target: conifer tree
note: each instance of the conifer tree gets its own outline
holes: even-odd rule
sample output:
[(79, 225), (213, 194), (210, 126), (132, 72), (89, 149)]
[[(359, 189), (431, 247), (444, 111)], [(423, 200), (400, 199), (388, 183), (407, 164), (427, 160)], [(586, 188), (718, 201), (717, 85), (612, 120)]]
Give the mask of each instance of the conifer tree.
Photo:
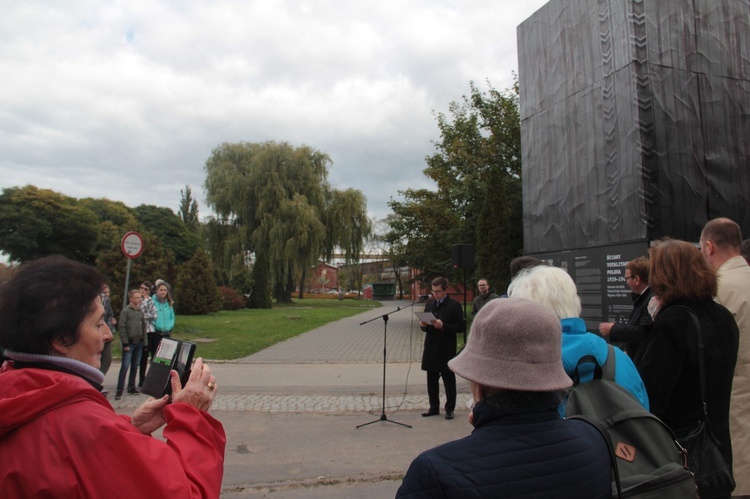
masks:
[(181, 314), (190, 315), (203, 315), (218, 311), (221, 303), (221, 297), (215, 279), (212, 264), (206, 253), (201, 247), (197, 249), (192, 259), (182, 265), (178, 273), (178, 300), (175, 305), (176, 311)]

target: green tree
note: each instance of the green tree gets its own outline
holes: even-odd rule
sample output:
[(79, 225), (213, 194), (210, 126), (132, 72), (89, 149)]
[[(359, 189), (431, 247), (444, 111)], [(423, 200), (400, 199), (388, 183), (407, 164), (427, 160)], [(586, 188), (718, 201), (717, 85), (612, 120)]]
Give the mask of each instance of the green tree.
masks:
[(236, 290), (246, 296), (250, 294), (253, 288), (253, 282), (251, 270), (246, 261), (245, 255), (237, 254), (234, 259), (228, 281), (230, 287)]
[[(361, 192), (358, 199), (355, 191), (341, 193), (331, 188), (327, 181), (328, 167), (331, 161), (327, 155), (308, 146), (294, 147), (287, 143), (266, 142), (262, 143), (223, 144), (213, 150), (206, 164), (207, 177), (205, 183), (207, 201), (217, 214), (208, 227), (208, 247), (221, 253), (215, 257), (225, 266), (231, 263), (233, 253), (253, 253), (267, 259), (267, 268), (254, 268), (254, 280), (257, 286), (257, 273), (268, 271), (273, 297), (280, 302), (290, 302), (295, 286), (306, 269), (315, 264), (322, 255), (333, 251), (332, 245), (339, 245), (347, 251), (357, 246), (357, 241), (341, 240), (342, 234), (357, 237), (367, 227), (362, 221), (366, 216)], [(345, 202), (359, 211), (351, 212), (343, 221), (334, 208)], [(329, 223), (356, 225), (349, 229), (328, 230)], [(213, 239), (220, 234), (229, 237), (220, 242)]]
[(517, 82), (512, 89), (501, 92), (491, 87), (485, 93), (472, 82), (470, 95), (449, 106), (450, 117), (439, 112), (437, 119), (441, 137), (434, 154), (426, 158), (425, 175), (436, 183), (437, 190), (409, 190), (402, 192), (405, 200), (389, 202), (393, 213), (388, 219), (391, 230), (389, 238), (413, 267), (420, 269), (419, 280), (425, 282), (437, 274), (460, 276), (452, 267), (450, 245), (455, 244), (474, 244), (476, 252), (476, 274), (488, 278), (497, 289), (505, 289), (509, 279), (508, 262), (522, 250), (520, 125)]
[(135, 216), (145, 229), (158, 236), (160, 244), (170, 251), (178, 265), (191, 259), (195, 253), (196, 249), (201, 246), (200, 236), (195, 232), (191, 231), (173, 211), (169, 208), (150, 205), (140, 205), (134, 209)]
[(198, 206), (197, 201), (193, 198), (190, 186), (186, 185), (185, 190), (181, 190), (180, 208), (178, 214), (180, 218), (188, 229), (192, 231), (198, 231), (200, 224), (198, 216)]
[(128, 231), (134, 230), (139, 232), (143, 232), (143, 228), (136, 218), (133, 209), (128, 207), (123, 203), (118, 201), (114, 201), (104, 198), (85, 198), (80, 200), (80, 205), (95, 214), (99, 223), (99, 235), (95, 249), (96, 259), (104, 252), (108, 252), (117, 249), (119, 250), (122, 238)]
[[(335, 248), (343, 253), (346, 264), (356, 264), (360, 261), (365, 242), (371, 235), (373, 224), (366, 214), (366, 199), (361, 191), (354, 189), (348, 189), (341, 191), (332, 191), (329, 200), (326, 216), (326, 230), (325, 259), (329, 261)], [(362, 286), (361, 272), (355, 286), (360, 290)]]
[(31, 185), (23, 187), (5, 188), (0, 196), (0, 250), (8, 254), (10, 260), (21, 262), (52, 254), (59, 254), (78, 261), (90, 263), (95, 259), (95, 250), (99, 236), (97, 218), (90, 210), (80, 204), (77, 199), (46, 189), (40, 189)]
[(204, 250), (199, 247), (192, 258), (180, 267), (178, 274), (177, 282), (179, 289), (179, 300), (176, 306), (179, 313), (189, 315), (203, 315), (218, 311), (221, 304), (221, 296), (215, 281), (213, 268), (210, 259)]

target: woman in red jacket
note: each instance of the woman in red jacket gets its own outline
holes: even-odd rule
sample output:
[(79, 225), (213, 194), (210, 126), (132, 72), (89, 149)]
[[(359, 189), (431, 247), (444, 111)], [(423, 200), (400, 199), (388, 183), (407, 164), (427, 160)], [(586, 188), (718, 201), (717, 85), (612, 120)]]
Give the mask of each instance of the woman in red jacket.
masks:
[[(9, 359), (0, 370), (0, 460), (3, 470), (0, 479), (0, 489), (4, 498), (29, 497), (219, 497), (226, 439), (222, 425), (207, 413), (216, 393), (216, 380), (201, 359), (195, 361), (188, 383), (182, 388), (176, 373), (172, 373), (173, 398), (149, 399), (129, 417), (117, 415), (101, 392), (104, 375), (98, 370), (104, 342), (111, 340), (112, 334), (104, 320), (104, 311), (98, 294), (103, 280), (94, 268), (55, 255), (24, 264), (0, 290), (0, 343)], [(151, 433), (166, 424), (162, 440), (151, 437)]]

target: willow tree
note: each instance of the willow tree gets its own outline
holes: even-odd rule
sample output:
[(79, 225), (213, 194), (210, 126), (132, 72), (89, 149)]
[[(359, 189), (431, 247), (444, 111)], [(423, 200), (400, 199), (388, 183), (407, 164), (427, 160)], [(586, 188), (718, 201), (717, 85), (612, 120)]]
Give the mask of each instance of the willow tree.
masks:
[(347, 189), (343, 191), (331, 191), (326, 212), (327, 224), (325, 251), (325, 258), (330, 261), (334, 249), (340, 250), (344, 257), (346, 264), (354, 264), (357, 269), (357, 289), (362, 289), (362, 269), (356, 265), (360, 259), (366, 239), (372, 234), (372, 222), (366, 214), (366, 198), (361, 191), (354, 189)]
[[(223, 233), (233, 238), (221, 246), (242, 252), (263, 253), (267, 261), (273, 295), (278, 302), (290, 302), (296, 279), (322, 256), (333, 251), (327, 248), (332, 244), (341, 245), (340, 228), (334, 231), (335, 236), (330, 236), (329, 224), (352, 224), (366, 216), (363, 203), (356, 207), (357, 211), (348, 213), (344, 221), (331, 208), (338, 205), (339, 192), (331, 188), (327, 180), (328, 170), (331, 160), (327, 155), (308, 146), (294, 147), (287, 143), (266, 142), (262, 143), (243, 143), (225, 144), (216, 147), (206, 163), (207, 177), (205, 183), (207, 201), (217, 215), (212, 223), (233, 228)], [(356, 247), (356, 242), (346, 240), (347, 247)], [(353, 230), (346, 233), (355, 237), (358, 231)], [(209, 247), (220, 246), (209, 241)]]

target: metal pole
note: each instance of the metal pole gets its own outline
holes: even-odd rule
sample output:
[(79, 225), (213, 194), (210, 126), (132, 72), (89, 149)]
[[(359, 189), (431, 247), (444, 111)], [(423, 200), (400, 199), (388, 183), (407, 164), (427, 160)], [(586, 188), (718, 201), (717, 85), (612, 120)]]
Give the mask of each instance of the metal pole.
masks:
[(132, 259), (131, 258), (127, 258), (127, 262), (126, 277), (124, 293), (123, 298), (123, 309), (127, 306), (128, 302), (129, 278), (130, 280), (131, 263)]
[(464, 301), (463, 305), (464, 319), (465, 322), (463, 335), (464, 339), (464, 348), (467, 341), (467, 313), (466, 309), (467, 303), (467, 287), (466, 270), (464, 267), (463, 272), (464, 281), (463, 279), (464, 293)]

